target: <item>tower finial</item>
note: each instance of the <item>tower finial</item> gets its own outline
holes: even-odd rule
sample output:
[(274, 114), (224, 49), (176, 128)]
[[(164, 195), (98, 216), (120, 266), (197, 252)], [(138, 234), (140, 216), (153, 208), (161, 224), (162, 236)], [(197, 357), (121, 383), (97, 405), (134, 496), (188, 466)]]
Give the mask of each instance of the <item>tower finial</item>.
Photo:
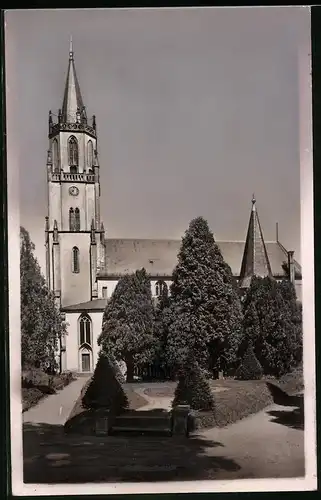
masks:
[(70, 46), (69, 55), (69, 59), (73, 59), (73, 49), (72, 36), (70, 36)]
[(252, 209), (253, 211), (255, 210), (255, 206), (256, 200), (255, 195), (253, 192), (252, 199)]

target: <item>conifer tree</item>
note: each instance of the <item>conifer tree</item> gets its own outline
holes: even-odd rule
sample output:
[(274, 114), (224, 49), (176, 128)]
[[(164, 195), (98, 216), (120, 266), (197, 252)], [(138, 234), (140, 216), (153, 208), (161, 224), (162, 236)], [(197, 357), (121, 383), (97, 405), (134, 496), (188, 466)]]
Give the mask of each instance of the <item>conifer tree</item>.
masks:
[(28, 368), (33, 367), (53, 370), (57, 368), (55, 359), (60, 338), (66, 331), (66, 325), (62, 320), (59, 309), (55, 304), (53, 295), (47, 288), (44, 277), (41, 272), (38, 262), (34, 254), (35, 246), (31, 240), (28, 231), (22, 227), (20, 229), (20, 263), (21, 293), (21, 346), (22, 368)]
[(157, 300), (155, 310), (155, 337), (157, 340), (157, 346), (158, 348), (155, 354), (154, 364), (166, 371), (168, 369), (166, 357), (166, 349), (168, 332), (167, 329), (167, 324), (165, 319), (170, 303), (167, 284), (163, 284), (165, 285), (161, 288), (161, 292)]
[(194, 355), (187, 355), (184, 366), (180, 367), (178, 382), (176, 388), (172, 406), (175, 406), (179, 404), (188, 404), (193, 410), (213, 410), (215, 405), (213, 396), (209, 384), (196, 360), (194, 359)]
[(225, 262), (206, 221), (201, 217), (192, 220), (182, 240), (181, 248), (178, 257), (178, 263), (173, 273), (173, 281), (171, 287), (170, 306), (166, 312), (166, 319), (168, 334), (166, 353), (167, 358), (171, 365), (178, 366), (182, 363), (191, 350), (202, 368), (207, 368), (210, 357), (212, 361), (212, 368), (224, 369), (235, 361), (241, 333), (242, 312), (239, 299), (232, 282), (232, 274)]
[(289, 340), (292, 347), (291, 348), (293, 355), (293, 364), (296, 366), (302, 362), (303, 348), (302, 316), (302, 304), (296, 300), (297, 298), (294, 284), (288, 280), (284, 279), (279, 284), (280, 292), (287, 307), (287, 311), (286, 313), (288, 317), (290, 322), (291, 328), (288, 332)]
[(263, 369), (254, 352), (253, 348), (252, 341), (247, 341), (247, 348), (244, 354), (241, 364), (238, 368), (236, 372), (236, 378), (240, 380), (258, 380), (262, 378), (263, 374)]
[(135, 365), (136, 366), (144, 365), (153, 359), (156, 347), (156, 343), (154, 333), (154, 307), (152, 302), (150, 282), (149, 277), (144, 269), (142, 269), (130, 275), (125, 275), (119, 280), (110, 300), (107, 304), (103, 317), (102, 332), (98, 340), (102, 350), (107, 356), (110, 351), (117, 359), (122, 359), (126, 362), (127, 368), (127, 382), (133, 379)]
[(295, 335), (290, 311), (291, 309), (291, 304), (288, 297), (285, 292), (286, 285), (280, 286), (275, 279), (268, 277), (263, 278), (257, 277), (253, 277), (244, 302), (244, 332), (247, 337), (252, 339), (254, 349), (256, 356), (261, 364), (266, 375), (280, 376), (289, 371), (296, 363), (297, 343), (294, 339)]
[(126, 395), (122, 386), (116, 377), (114, 368), (111, 364), (107, 356), (102, 352), (100, 353), (93, 376), (85, 393), (82, 400), (83, 406), (88, 409), (106, 409), (111, 410), (116, 415), (128, 407), (128, 400)]

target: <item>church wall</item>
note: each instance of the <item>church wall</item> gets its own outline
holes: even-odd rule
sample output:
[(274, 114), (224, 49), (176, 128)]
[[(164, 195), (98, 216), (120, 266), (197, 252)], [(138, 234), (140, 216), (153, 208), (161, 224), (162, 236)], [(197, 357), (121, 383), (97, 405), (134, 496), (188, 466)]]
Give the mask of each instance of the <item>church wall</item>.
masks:
[(49, 196), (49, 227), (52, 231), (55, 219), (56, 221), (57, 219), (58, 229), (61, 229), (61, 187), (59, 183), (55, 182), (48, 182)]
[[(107, 287), (107, 298), (110, 298), (112, 294), (115, 289), (118, 282), (118, 280), (105, 280), (99, 279), (98, 282), (98, 298), (103, 298), (103, 287)], [(152, 297), (156, 296), (156, 284), (158, 280), (159, 279), (154, 279), (156, 280), (151, 280), (151, 287)], [(167, 284), (169, 290), (172, 281), (170, 280), (165, 280), (166, 285)]]
[(78, 322), (79, 312), (75, 313), (66, 313), (66, 321), (68, 325), (67, 329), (67, 333), (65, 338), (66, 350), (66, 369), (71, 371), (78, 372), (79, 367), (78, 366), (78, 350), (79, 352), (78, 343)]
[[(91, 288), (90, 277), (91, 273), (90, 268), (90, 261), (89, 254), (90, 250), (89, 237), (88, 233), (64, 233), (59, 235), (60, 244), (61, 266), (61, 292), (62, 306), (80, 303), (91, 299)], [(79, 250), (79, 273), (72, 273), (72, 250), (75, 245)]]
[(302, 302), (302, 281), (300, 280), (296, 280), (295, 284), (295, 288), (298, 302), (299, 301)]
[(103, 287), (107, 287), (107, 298), (110, 298), (112, 294), (115, 289), (118, 282), (118, 280), (98, 280), (98, 298), (103, 298)]
[[(79, 320), (82, 313), (78, 311), (76, 312), (72, 312), (66, 313), (66, 321), (68, 325), (66, 339), (66, 370), (77, 372), (81, 372), (81, 350), (79, 344)], [(97, 341), (101, 331), (102, 319), (103, 313), (99, 311), (95, 312), (91, 312), (87, 313), (91, 320), (92, 324), (92, 370), (93, 372), (98, 359), (99, 347)]]
[(92, 221), (93, 218), (95, 221), (95, 185), (93, 184), (86, 184), (85, 187), (85, 191), (86, 209), (84, 210), (86, 219), (86, 226), (87, 230), (90, 230)]
[[(61, 186), (62, 214), (62, 221), (61, 230), (65, 231), (69, 231), (69, 208), (79, 208), (80, 212), (80, 231), (90, 231), (91, 223), (95, 216), (95, 211), (94, 184), (89, 184), (77, 182), (64, 182)], [(79, 190), (79, 194), (75, 196), (71, 196), (69, 193), (69, 188), (75, 185)]]

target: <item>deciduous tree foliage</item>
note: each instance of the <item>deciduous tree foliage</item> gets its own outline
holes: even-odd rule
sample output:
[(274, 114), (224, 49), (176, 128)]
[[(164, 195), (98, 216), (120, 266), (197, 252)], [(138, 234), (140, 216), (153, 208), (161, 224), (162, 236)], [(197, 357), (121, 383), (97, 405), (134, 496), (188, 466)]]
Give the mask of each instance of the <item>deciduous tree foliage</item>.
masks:
[(31, 240), (27, 230), (22, 227), (20, 227), (20, 266), (21, 288), (21, 344), (22, 368), (35, 367), (45, 369), (52, 369), (56, 368), (55, 355), (57, 351), (58, 343), (61, 336), (66, 330), (66, 324), (62, 321), (59, 309), (55, 305), (53, 294), (48, 289), (36, 258), (34, 254), (35, 247)]
[(201, 216), (191, 221), (182, 241), (181, 248), (178, 257), (178, 263), (173, 274), (173, 281), (171, 287), (170, 307), (166, 310), (165, 315), (168, 331), (166, 354), (168, 360), (173, 366), (182, 364), (189, 352), (193, 351), (195, 357), (203, 368), (207, 368), (210, 360), (212, 368), (225, 369), (235, 362), (241, 333), (242, 311), (239, 297), (235, 290), (231, 271), (225, 262), (206, 221)]
[(266, 375), (280, 376), (289, 371), (298, 364), (302, 345), (300, 313), (300, 307), (296, 302), (294, 286), (288, 282), (278, 283), (273, 278), (267, 277), (263, 278), (253, 277), (244, 302), (244, 325), (245, 341), (251, 339), (256, 356), (261, 364)]
[(145, 364), (152, 360), (156, 349), (154, 333), (154, 307), (152, 302), (150, 282), (149, 277), (144, 268), (130, 275), (126, 275), (119, 280), (110, 300), (107, 305), (103, 317), (102, 332), (98, 340), (98, 344), (100, 345), (103, 352), (107, 354), (110, 352), (118, 359), (122, 359), (126, 362), (127, 368), (127, 381), (133, 380), (134, 367)]

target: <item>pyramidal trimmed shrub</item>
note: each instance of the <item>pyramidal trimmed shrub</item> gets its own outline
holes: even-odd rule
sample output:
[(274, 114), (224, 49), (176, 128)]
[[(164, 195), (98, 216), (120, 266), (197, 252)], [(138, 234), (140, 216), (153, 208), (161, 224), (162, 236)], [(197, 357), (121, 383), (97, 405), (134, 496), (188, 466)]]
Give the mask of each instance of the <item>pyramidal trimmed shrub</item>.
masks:
[(128, 400), (123, 388), (116, 376), (114, 368), (106, 355), (100, 353), (98, 361), (91, 381), (86, 392), (83, 397), (82, 403), (85, 408), (90, 409), (108, 409), (117, 414), (124, 410), (128, 407)]
[(236, 372), (236, 379), (241, 380), (258, 380), (262, 378), (263, 374), (263, 369), (259, 361), (256, 356), (251, 342), (249, 342), (241, 363)]
[(179, 404), (188, 404), (193, 410), (214, 410), (215, 402), (209, 384), (203, 372), (197, 362), (189, 358), (187, 358), (185, 367), (180, 370), (178, 378), (178, 383), (175, 392), (174, 399), (171, 406), (175, 406)]

